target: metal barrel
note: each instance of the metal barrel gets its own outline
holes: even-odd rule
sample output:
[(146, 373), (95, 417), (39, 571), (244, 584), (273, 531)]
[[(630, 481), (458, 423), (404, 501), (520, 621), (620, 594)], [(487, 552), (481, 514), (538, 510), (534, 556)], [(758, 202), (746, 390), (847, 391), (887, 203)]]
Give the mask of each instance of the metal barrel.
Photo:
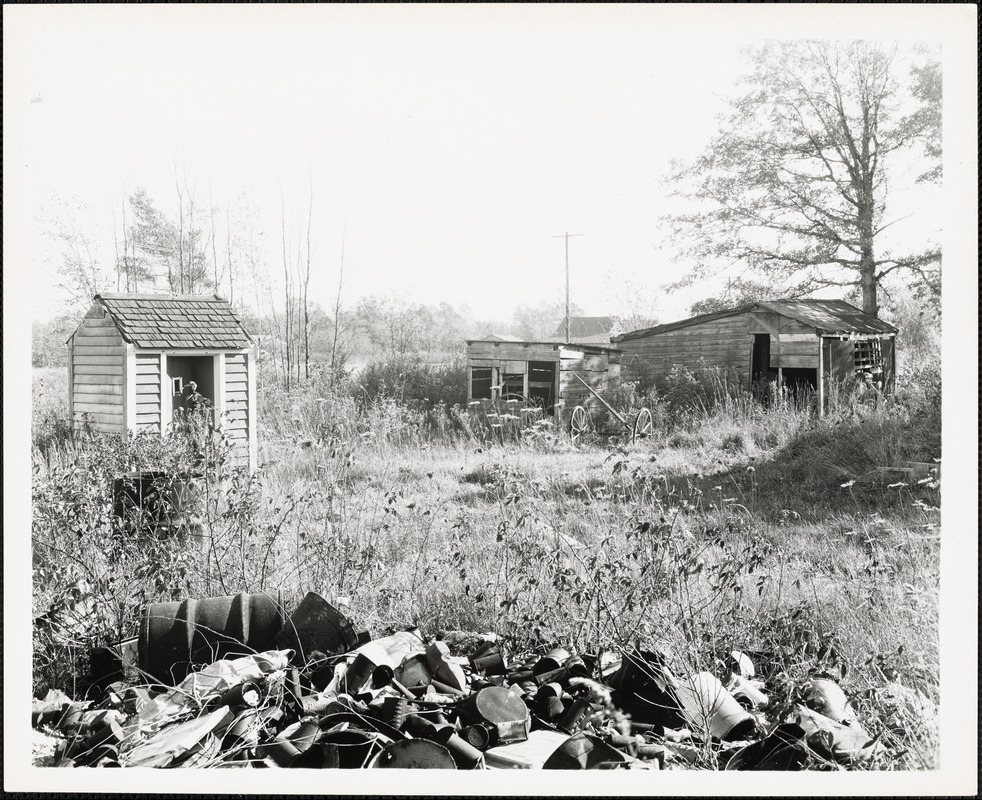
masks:
[(140, 669), (165, 685), (175, 685), (188, 675), (196, 665), (207, 665), (219, 659), (274, 649), (276, 635), (283, 626), (285, 617), (281, 594), (278, 590), (274, 595), (242, 592), (236, 595), (151, 604), (145, 609), (141, 619), (138, 643)]
[(173, 528), (191, 524), (194, 510), (199, 496), (197, 485), (192, 477), (184, 474), (174, 475), (160, 471), (134, 471), (125, 473), (113, 480), (113, 515), (124, 520), (139, 521), (146, 529)]

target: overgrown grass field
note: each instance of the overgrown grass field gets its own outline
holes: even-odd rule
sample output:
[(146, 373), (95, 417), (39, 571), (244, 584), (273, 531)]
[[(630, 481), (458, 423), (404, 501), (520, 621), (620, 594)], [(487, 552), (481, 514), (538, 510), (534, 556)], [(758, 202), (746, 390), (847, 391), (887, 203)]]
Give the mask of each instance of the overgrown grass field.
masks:
[[(776, 694), (818, 670), (836, 675), (861, 712), (864, 724), (888, 746), (884, 768), (930, 768), (937, 765), (939, 528), (940, 482), (936, 472), (921, 479), (880, 468), (940, 459), (940, 382), (924, 375), (893, 398), (861, 403), (845, 393), (824, 420), (804, 405), (782, 400), (765, 406), (726, 388), (678, 397), (622, 393), (617, 402), (626, 413), (650, 405), (657, 423), (655, 436), (639, 442), (593, 435), (577, 448), (547, 421), (503, 434), (457, 406), (413, 407), (383, 395), (361, 400), (341, 389), (262, 390), (260, 470), (251, 476), (230, 466), (218, 433), (204, 431), (190, 450), (186, 441), (139, 436), (129, 442), (69, 429), (63, 416), (67, 389), (62, 371), (35, 371), (33, 436), (35, 691), (67, 684), (82, 675), (86, 648), (133, 635), (144, 604), (190, 596), (281, 590), (292, 605), (311, 589), (333, 600), (375, 634), (414, 624), (427, 633), (450, 630), (495, 631), (515, 650), (561, 645), (587, 653), (639, 645), (667, 648), (683, 668), (702, 668), (733, 648), (751, 653)], [(124, 529), (112, 515), (112, 478), (124, 470), (153, 468), (199, 474), (201, 539), (149, 538)]]

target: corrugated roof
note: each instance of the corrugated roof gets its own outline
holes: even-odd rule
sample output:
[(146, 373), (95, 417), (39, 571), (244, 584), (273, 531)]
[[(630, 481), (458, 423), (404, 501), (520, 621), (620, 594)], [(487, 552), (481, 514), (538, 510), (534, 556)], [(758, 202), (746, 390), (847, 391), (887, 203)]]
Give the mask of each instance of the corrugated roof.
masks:
[(899, 332), (897, 328), (877, 318), (842, 300), (782, 300), (762, 302), (758, 304), (761, 308), (789, 317), (823, 332), (833, 334), (849, 334), (853, 333), (866, 334), (893, 333)]
[(145, 348), (240, 349), (251, 345), (252, 341), (227, 301), (216, 295), (145, 295), (104, 293), (93, 298), (105, 308), (125, 339), (136, 346)]
[(897, 333), (898, 329), (842, 300), (801, 299), (770, 301), (749, 304), (722, 311), (704, 314), (678, 321), (635, 331), (612, 337), (612, 343), (670, 331), (730, 316), (756, 311), (767, 311), (791, 318), (824, 334), (870, 334)]

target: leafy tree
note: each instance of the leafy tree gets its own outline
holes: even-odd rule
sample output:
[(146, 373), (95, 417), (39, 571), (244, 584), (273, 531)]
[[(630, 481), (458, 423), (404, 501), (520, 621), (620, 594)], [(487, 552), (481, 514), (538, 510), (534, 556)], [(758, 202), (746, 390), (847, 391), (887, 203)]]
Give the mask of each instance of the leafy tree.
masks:
[(693, 316), (727, 310), (752, 303), (778, 298), (772, 286), (745, 280), (735, 284), (728, 285), (725, 291), (720, 295), (695, 302), (690, 307), (690, 312)]
[(206, 237), (194, 222), (195, 200), (179, 187), (179, 214), (177, 224), (159, 210), (142, 187), (129, 198), (134, 220), (130, 234), (133, 250), (140, 253), (134, 257), (134, 266), (143, 270), (143, 274), (153, 276), (153, 282), (165, 275), (168, 289), (173, 293), (192, 294), (212, 286), (205, 251)]
[(930, 167), (918, 177), (918, 182), (932, 182), (940, 184), (942, 177), (942, 78), (940, 61), (931, 60), (926, 63), (912, 67), (911, 72), (912, 78), (911, 93), (921, 106), (906, 120), (912, 129), (919, 132), (925, 155), (929, 160)]
[[(527, 341), (544, 341), (554, 333), (564, 323), (566, 311), (565, 301), (541, 301), (535, 305), (522, 304), (515, 308), (512, 319), (512, 324), (507, 332)], [(574, 303), (570, 304), (570, 316), (582, 316), (582, 309)]]
[[(896, 52), (865, 41), (838, 43), (808, 41), (769, 43), (750, 50), (755, 68), (743, 80), (743, 93), (733, 99), (705, 153), (689, 164), (674, 164), (669, 176), (683, 209), (668, 218), (671, 237), (681, 256), (696, 264), (690, 275), (669, 289), (675, 289), (719, 273), (738, 263), (744, 271), (734, 284), (758, 276), (784, 296), (802, 296), (827, 287), (860, 287), (864, 311), (875, 315), (878, 310), (877, 290), (884, 277), (899, 270), (911, 273), (930, 287), (940, 286), (940, 252), (936, 247), (913, 253), (892, 253), (882, 244), (882, 232), (899, 221), (888, 216), (888, 165), (894, 157), (915, 158), (915, 144), (930, 132), (931, 114), (902, 115), (904, 104), (918, 100), (906, 95), (899, 80)], [(932, 97), (932, 67), (924, 67), (921, 97)]]

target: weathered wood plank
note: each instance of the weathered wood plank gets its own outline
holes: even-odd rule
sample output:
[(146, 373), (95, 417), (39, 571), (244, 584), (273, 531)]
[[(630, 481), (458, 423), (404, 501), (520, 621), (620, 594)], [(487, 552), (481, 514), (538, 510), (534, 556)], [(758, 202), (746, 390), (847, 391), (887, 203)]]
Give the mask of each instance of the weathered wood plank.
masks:
[(777, 354), (771, 353), (770, 366), (774, 368), (804, 368), (817, 369), (818, 365), (818, 353), (809, 356)]
[(93, 331), (79, 330), (75, 336), (74, 345), (77, 349), (81, 345), (90, 346), (117, 347), (123, 347), (123, 339), (118, 335), (102, 335)]
[(507, 361), (511, 360), (530, 361), (555, 361), (559, 359), (558, 346), (554, 347), (540, 344), (511, 343), (507, 342), (477, 342), (468, 345), (467, 351), (468, 357)]
[(121, 374), (87, 374), (76, 371), (73, 376), (73, 383), (75, 386), (86, 385), (115, 385), (122, 386), (124, 379)]
[(123, 355), (121, 350), (118, 355), (109, 356), (103, 355), (75, 355), (73, 359), (75, 365), (92, 366), (109, 366), (122, 368), (123, 362)]
[(778, 342), (772, 340), (770, 353), (778, 352), (784, 355), (802, 356), (807, 355), (817, 357), (819, 350), (818, 339), (814, 336), (811, 341), (785, 341), (783, 338)]
[(91, 345), (87, 344), (76, 344), (73, 349), (73, 352), (76, 357), (81, 356), (113, 356), (117, 354), (122, 355), (124, 349), (119, 345), (107, 346), (95, 345)]
[(159, 398), (160, 396), (159, 386), (156, 384), (143, 384), (138, 382), (136, 385), (136, 393), (138, 397), (149, 396)]
[(88, 395), (97, 396), (108, 396), (119, 397), (121, 403), (124, 391), (124, 387), (119, 384), (104, 384), (106, 385), (76, 382), (73, 388), (76, 397)]
[(247, 374), (247, 366), (244, 364), (231, 364), (226, 362), (225, 374), (228, 376), (239, 374)]
[[(102, 425), (113, 426), (117, 426), (120, 432), (123, 428), (122, 414), (110, 414), (98, 412), (89, 412), (87, 415), (92, 422)], [(76, 420), (81, 422), (82, 416), (82, 412), (76, 408)]]
[(84, 400), (80, 400), (77, 395), (74, 402), (74, 409), (76, 413), (95, 413), (113, 415), (122, 413), (122, 403), (117, 404), (109, 402), (96, 402), (87, 398)]

